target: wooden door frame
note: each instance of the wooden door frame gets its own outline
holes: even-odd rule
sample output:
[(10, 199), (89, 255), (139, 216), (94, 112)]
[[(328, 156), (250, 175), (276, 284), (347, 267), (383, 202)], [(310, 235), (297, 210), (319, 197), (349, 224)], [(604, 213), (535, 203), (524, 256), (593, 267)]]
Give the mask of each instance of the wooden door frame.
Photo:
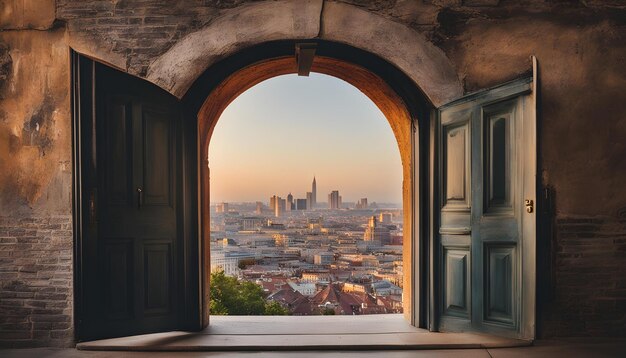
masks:
[[(352, 84), (373, 100), (389, 120), (398, 141), (403, 162), (403, 176), (405, 184), (403, 191), (403, 203), (405, 223), (404, 241), (405, 263), (409, 263), (410, 281), (405, 280), (405, 288), (411, 295), (408, 306), (405, 302), (410, 322), (417, 327), (428, 327), (427, 309), (428, 305), (428, 249), (431, 218), (429, 206), (431, 178), (429, 174), (431, 142), (430, 124), (432, 105), (423, 94), (417, 85), (398, 69), (374, 54), (343, 44), (315, 39), (308, 41), (317, 43), (317, 52), (312, 71), (335, 76)], [(294, 55), (296, 41), (274, 41), (248, 48), (213, 65), (197, 80), (183, 99), (190, 120), (193, 115), (198, 124), (197, 150), (198, 166), (198, 218), (200, 264), (199, 269), (201, 293), (199, 325), (205, 327), (209, 321), (208, 311), (210, 262), (209, 187), (208, 144), (214, 127), (221, 113), (234, 98), (257, 83), (276, 76), (297, 71)], [(390, 116), (405, 118), (406, 128), (398, 128), (398, 119), (395, 124)]]

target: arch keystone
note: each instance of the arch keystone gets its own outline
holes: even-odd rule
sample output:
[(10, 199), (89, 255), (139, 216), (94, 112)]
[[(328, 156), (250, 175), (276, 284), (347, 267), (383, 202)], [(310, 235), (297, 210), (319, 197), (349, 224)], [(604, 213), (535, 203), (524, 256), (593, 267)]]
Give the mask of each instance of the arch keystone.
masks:
[(148, 70), (147, 79), (180, 98), (184, 95), (193, 83), (206, 69), (219, 60), (244, 48), (269, 41), (288, 39), (308, 39), (318, 37), (320, 18), (323, 0), (301, 0), (295, 1), (283, 0), (281, 1), (266, 1), (244, 5), (228, 11), (223, 15), (202, 29), (186, 36), (151, 64)]

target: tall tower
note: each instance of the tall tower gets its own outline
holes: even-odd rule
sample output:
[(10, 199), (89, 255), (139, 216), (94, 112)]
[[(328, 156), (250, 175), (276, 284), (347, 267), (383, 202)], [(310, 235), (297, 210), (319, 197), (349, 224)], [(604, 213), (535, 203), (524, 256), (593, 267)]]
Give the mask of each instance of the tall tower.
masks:
[(340, 196), (338, 191), (336, 190), (331, 192), (328, 196), (328, 201), (329, 209), (340, 209), (341, 207), (341, 196)]
[(310, 208), (315, 208), (316, 206), (316, 180), (315, 175), (312, 184), (312, 192), (311, 190), (312, 196), (312, 207)]

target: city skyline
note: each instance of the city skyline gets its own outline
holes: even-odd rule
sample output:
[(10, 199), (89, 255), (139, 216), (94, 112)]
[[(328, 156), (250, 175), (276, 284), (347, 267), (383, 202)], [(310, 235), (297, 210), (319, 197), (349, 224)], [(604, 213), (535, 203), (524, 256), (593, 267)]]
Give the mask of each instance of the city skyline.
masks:
[[(298, 194), (299, 192), (295, 193), (291, 191), (286, 192), (286, 194), (282, 192), (272, 193), (269, 200), (266, 198), (259, 198), (258, 200), (238, 201), (217, 201), (211, 200), (210, 205), (215, 206), (232, 203), (235, 204), (243, 204), (260, 203), (267, 204), (270, 208), (274, 206), (272, 203), (272, 198), (282, 198), (289, 201), (287, 198), (291, 196), (294, 202), (298, 199), (309, 201), (312, 201), (313, 205), (312, 208), (327, 208), (331, 203), (330, 195), (336, 192), (338, 193), (341, 190), (331, 190), (328, 194), (328, 201), (323, 201), (321, 202), (317, 200), (316, 191), (316, 179), (314, 176), (313, 180), (312, 191), (306, 191), (306, 187), (303, 191), (304, 195)], [(353, 201), (344, 201), (340, 195), (339, 198), (339, 202), (348, 204), (349, 203), (353, 205), (367, 207), (368, 199), (367, 195), (364, 196)], [(401, 202), (385, 202), (381, 201), (380, 203), (401, 205)], [(371, 201), (371, 203), (376, 203), (375, 201)], [(282, 197), (284, 194), (285, 198)]]
[[(271, 196), (279, 193), (283, 197), (290, 192), (296, 197), (305, 197), (312, 177), (317, 177), (317, 202), (334, 190), (341, 190), (344, 202), (355, 202), (366, 196), (373, 202), (401, 203), (402, 167), (397, 143), (387, 120), (374, 103), (357, 89), (344, 81), (328, 76), (314, 73), (308, 78), (291, 75), (281, 76), (262, 82), (242, 94), (227, 107), (216, 126), (209, 146), (209, 165), (211, 171), (210, 202), (246, 202), (265, 201)], [(310, 103), (310, 98), (316, 98), (315, 103)], [(244, 142), (246, 146), (233, 145)]]

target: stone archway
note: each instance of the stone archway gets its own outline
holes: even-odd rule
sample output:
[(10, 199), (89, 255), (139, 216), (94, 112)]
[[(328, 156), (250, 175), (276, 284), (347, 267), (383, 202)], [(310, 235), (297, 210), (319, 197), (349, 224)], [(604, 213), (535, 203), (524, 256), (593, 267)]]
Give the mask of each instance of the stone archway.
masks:
[(422, 35), (403, 25), (386, 18), (346, 4), (317, 0), (283, 1), (266, 1), (244, 5), (232, 10), (200, 30), (186, 36), (150, 65), (146, 79), (180, 98), (184, 96), (195, 80), (214, 63), (242, 49), (270, 41), (283, 40), (313, 39), (326, 40), (341, 43), (373, 53), (398, 68), (418, 86), (433, 105), (438, 106), (462, 95), (463, 90), (453, 65), (443, 52), (428, 41)]
[[(346, 4), (316, 0), (292, 1), (280, 0), (249, 3), (230, 10), (200, 30), (189, 34), (152, 62), (144, 78), (184, 101), (197, 80), (222, 62), (243, 51), (275, 41), (325, 41), (368, 53), (386, 64), (387, 69), (373, 70), (339, 58), (321, 56), (316, 59), (312, 70), (340, 78), (355, 85), (376, 103), (389, 120), (399, 145), (403, 166), (403, 201), (406, 224), (422, 219), (418, 194), (428, 192), (428, 183), (421, 183), (419, 178), (428, 176), (429, 166), (415, 159), (421, 155), (425, 158), (428, 154), (429, 133), (428, 120), (423, 121), (427, 127), (413, 128), (418, 117), (407, 109), (407, 103), (381, 72), (391, 69), (398, 72), (410, 85), (409, 91), (435, 107), (461, 96), (463, 89), (452, 64), (442, 51), (426, 40), (422, 35), (403, 25), (386, 18)], [(296, 72), (294, 58), (283, 57), (265, 57), (262, 61), (237, 68), (237, 72), (205, 92), (206, 100), (199, 112), (199, 163), (206, 163), (208, 143), (212, 129), (224, 108), (239, 94), (262, 80), (283, 74)], [(86, 48), (83, 40), (70, 38), (70, 45), (85, 54), (111, 64), (120, 64), (118, 56), (105, 49)], [(200, 165), (200, 211), (208, 214), (208, 195), (209, 180), (207, 165)], [(415, 242), (405, 246), (405, 264), (415, 266), (417, 260)], [(209, 259), (208, 226), (204, 224), (202, 255), (204, 262)], [(202, 295), (204, 302), (208, 303), (208, 275), (205, 271)], [(415, 240), (415, 227), (408, 226), (404, 237)], [(208, 323), (208, 312), (201, 306), (203, 324)], [(414, 314), (410, 304), (405, 311), (408, 317)], [(405, 302), (413, 302), (415, 297), (405, 297)], [(408, 295), (418, 291), (409, 289)], [(208, 269), (208, 261), (203, 266)]]
[[(228, 59), (242, 51), (274, 41), (288, 41), (301, 40), (337, 43), (369, 53), (396, 69), (412, 83), (412, 91), (435, 107), (459, 97), (463, 91), (453, 66), (442, 51), (431, 44), (421, 35), (407, 27), (385, 18), (345, 4), (316, 0), (298, 1), (268, 1), (245, 5), (230, 11), (204, 28), (185, 37), (153, 62), (147, 72), (146, 79), (180, 98), (186, 97), (195, 82), (217, 64)], [(316, 57), (312, 70), (334, 76), (353, 84), (374, 101), (388, 119), (398, 142), (403, 165), (403, 198), (405, 229), (404, 262), (406, 267), (416, 268), (419, 262), (417, 245), (419, 224), (414, 224), (426, 210), (420, 209), (419, 193), (429, 191), (421, 187), (419, 177), (427, 175), (428, 171), (417, 158), (428, 153), (427, 147), (416, 142), (428, 141), (429, 131), (422, 127), (422, 133), (414, 134), (417, 117), (409, 112), (407, 105), (390, 84), (381, 78), (382, 74), (336, 58)], [(203, 274), (202, 303), (201, 307), (203, 326), (208, 323), (209, 284), (209, 225), (208, 221), (209, 203), (209, 171), (207, 165), (209, 139), (220, 114), (237, 95), (265, 79), (297, 71), (293, 57), (268, 57), (257, 63), (241, 68), (212, 89), (198, 113), (200, 180), (201, 243)], [(416, 276), (410, 268), (411, 274), (405, 275), (405, 316), (416, 325), (418, 320)]]
[[(403, 181), (402, 190), (404, 214), (403, 249), (403, 266), (409, 268), (414, 265), (417, 236), (414, 231), (415, 199), (415, 189), (419, 179), (414, 176), (418, 153), (414, 148), (413, 133), (414, 116), (410, 113), (403, 99), (380, 77), (367, 69), (348, 62), (328, 57), (315, 57), (311, 71), (333, 76), (346, 81), (360, 90), (376, 104), (388, 120), (397, 142), (402, 162)], [(198, 126), (200, 183), (201, 238), (203, 250), (203, 307), (208, 307), (209, 297), (209, 268), (210, 226), (209, 218), (210, 208), (210, 185), (208, 161), (208, 149), (213, 131), (222, 113), (235, 98), (248, 89), (261, 82), (270, 78), (287, 74), (297, 73), (297, 66), (294, 57), (279, 57), (253, 64), (239, 70), (220, 83), (207, 97), (198, 113)], [(412, 322), (413, 307), (412, 302), (415, 298), (416, 289), (412, 283), (413, 277), (411, 269), (407, 269), (404, 276), (404, 292), (403, 303), (405, 315)], [(204, 312), (204, 324), (208, 323), (208, 312)]]

